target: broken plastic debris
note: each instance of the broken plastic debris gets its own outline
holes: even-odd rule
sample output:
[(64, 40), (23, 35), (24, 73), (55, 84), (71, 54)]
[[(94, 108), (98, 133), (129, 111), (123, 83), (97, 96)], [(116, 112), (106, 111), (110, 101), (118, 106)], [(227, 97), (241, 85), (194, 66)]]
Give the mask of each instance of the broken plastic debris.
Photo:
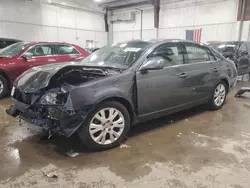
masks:
[(149, 145), (151, 146), (153, 144), (150, 143)]
[(178, 133), (177, 137), (180, 137), (182, 134), (183, 133)]
[(185, 121), (188, 121), (188, 119), (185, 119)]
[(190, 133), (195, 134), (193, 131)]
[(130, 148), (130, 146), (125, 144), (121, 144), (120, 147), (121, 148)]
[(49, 173), (43, 172), (45, 176), (47, 176), (49, 178), (58, 178), (58, 176), (54, 173), (50, 172), (52, 173)]
[(72, 150), (71, 150), (66, 153), (66, 154), (71, 157), (75, 157), (79, 155), (79, 153)]

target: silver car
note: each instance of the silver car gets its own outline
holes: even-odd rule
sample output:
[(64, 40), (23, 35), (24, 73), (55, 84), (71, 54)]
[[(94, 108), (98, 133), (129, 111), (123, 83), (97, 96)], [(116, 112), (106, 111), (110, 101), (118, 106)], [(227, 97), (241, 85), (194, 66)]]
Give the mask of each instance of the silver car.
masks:
[(11, 93), (15, 103), (7, 112), (11, 116), (18, 116), (27, 121), (46, 129), (50, 133), (57, 133), (69, 137), (76, 131), (84, 144), (91, 149), (96, 150), (108, 149), (119, 145), (125, 138), (131, 125), (193, 107), (202, 104), (206, 104), (212, 109), (218, 109), (222, 107), (228, 93), (236, 83), (237, 71), (233, 62), (227, 59), (209, 47), (200, 43), (182, 40), (162, 40), (146, 41), (136, 40), (108, 46), (96, 51), (80, 63), (71, 62), (63, 64), (55, 64), (32, 68), (21, 75), (15, 82)]

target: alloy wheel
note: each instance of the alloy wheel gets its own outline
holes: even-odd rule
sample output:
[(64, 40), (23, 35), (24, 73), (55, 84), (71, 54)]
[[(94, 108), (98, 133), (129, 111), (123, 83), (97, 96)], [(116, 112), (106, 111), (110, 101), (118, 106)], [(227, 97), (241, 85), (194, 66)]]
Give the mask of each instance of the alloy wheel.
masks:
[(111, 144), (117, 140), (120, 137), (124, 130), (125, 124), (125, 120), (123, 115), (118, 109), (114, 108), (104, 108), (97, 112), (93, 117), (90, 122), (89, 128), (89, 132), (92, 139), (97, 143), (103, 145)]
[(0, 80), (0, 94), (3, 92), (4, 86), (3, 82)]
[(216, 88), (214, 94), (214, 102), (216, 106), (221, 106), (223, 103), (225, 99), (226, 95), (226, 89), (224, 85), (223, 84), (219, 84)]

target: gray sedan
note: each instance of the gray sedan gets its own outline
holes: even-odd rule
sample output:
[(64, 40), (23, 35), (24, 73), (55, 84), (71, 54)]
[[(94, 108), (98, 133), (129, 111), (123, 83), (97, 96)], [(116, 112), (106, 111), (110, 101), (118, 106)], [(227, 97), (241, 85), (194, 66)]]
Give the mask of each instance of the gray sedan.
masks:
[(11, 116), (19, 116), (23, 119), (47, 130), (51, 133), (57, 133), (69, 137), (76, 131), (84, 144), (91, 149), (96, 150), (108, 149), (116, 146), (124, 140), (131, 125), (203, 104), (207, 104), (212, 109), (220, 109), (225, 102), (228, 93), (236, 83), (237, 71), (234, 63), (207, 46), (200, 43), (182, 40), (162, 40), (146, 41), (136, 40), (107, 46), (92, 54), (80, 63), (71, 62), (63, 64), (56, 64), (32, 68), (21, 75), (15, 82), (11, 93), (15, 103), (7, 112)]

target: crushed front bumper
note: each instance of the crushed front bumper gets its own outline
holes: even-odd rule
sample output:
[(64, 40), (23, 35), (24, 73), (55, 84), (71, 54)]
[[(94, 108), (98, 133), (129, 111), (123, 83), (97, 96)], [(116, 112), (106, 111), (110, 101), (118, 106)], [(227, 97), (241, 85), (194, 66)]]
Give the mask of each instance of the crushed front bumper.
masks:
[(35, 110), (34, 109), (31, 105), (25, 104), (19, 101), (15, 100), (15, 103), (8, 109), (6, 111), (7, 114), (13, 117), (17, 117), (18, 116), (25, 121), (43, 128), (49, 131), (54, 132), (67, 137), (71, 136), (79, 127), (83, 124), (89, 110), (87, 109), (82, 110), (78, 112), (74, 112), (74, 113), (64, 110), (58, 106), (41, 106)]

